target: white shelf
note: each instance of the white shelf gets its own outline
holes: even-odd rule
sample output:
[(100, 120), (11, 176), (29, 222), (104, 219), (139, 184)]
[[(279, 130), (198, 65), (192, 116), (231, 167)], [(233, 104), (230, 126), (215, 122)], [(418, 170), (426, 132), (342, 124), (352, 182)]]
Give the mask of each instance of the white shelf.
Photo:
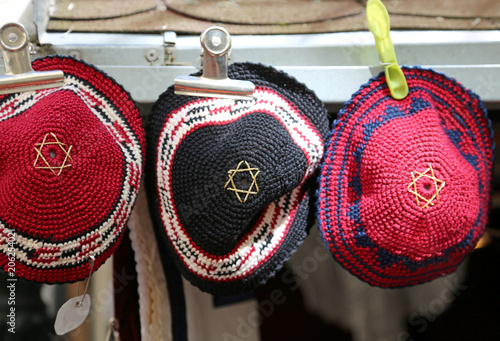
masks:
[[(315, 91), (321, 100), (330, 105), (341, 105), (363, 84), (383, 70), (378, 64), (378, 57), (371, 32), (352, 32), (323, 34), (260, 36), (232, 36), (232, 61), (251, 61), (270, 65), (289, 73)], [(198, 36), (183, 36), (175, 38), (175, 46), (168, 48), (175, 59), (175, 65), (164, 65), (165, 53), (163, 35), (72, 33), (67, 34), (45, 33), (41, 38), (41, 42), (50, 46), (49, 53), (66, 54), (75, 54), (86, 61), (98, 66), (107, 72), (125, 87), (138, 102), (153, 103), (160, 93), (173, 83), (176, 76), (195, 72), (199, 66), (200, 45)], [(489, 108), (500, 108), (500, 31), (396, 31), (391, 33), (399, 63), (403, 65), (418, 65), (435, 69), (455, 78), (464, 85), (480, 95)], [(145, 57), (152, 49), (158, 60), (148, 61)]]

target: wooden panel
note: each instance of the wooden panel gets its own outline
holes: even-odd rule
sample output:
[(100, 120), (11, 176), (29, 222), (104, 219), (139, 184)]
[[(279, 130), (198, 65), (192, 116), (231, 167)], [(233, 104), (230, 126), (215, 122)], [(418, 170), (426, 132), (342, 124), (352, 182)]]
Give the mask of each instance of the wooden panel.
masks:
[[(366, 1), (346, 0), (239, 0), (166, 0), (167, 10), (157, 8), (157, 0), (72, 0), (58, 3), (57, 9), (48, 26), (48, 31), (103, 32), (150, 33), (167, 31), (174, 31), (180, 34), (198, 34), (208, 27), (216, 24), (225, 27), (232, 34), (294, 34), (339, 32), (367, 30), (365, 10)], [(384, 0), (390, 13), (391, 29), (426, 30), (487, 30), (500, 29), (500, 0), (441, 0)]]
[[(74, 32), (114, 32), (147, 33), (170, 31), (174, 31), (180, 34), (199, 34), (205, 29), (215, 24), (221, 24), (203, 20), (187, 17), (171, 11), (158, 11), (154, 11), (118, 18), (103, 20), (51, 20), (48, 27), (48, 31), (66, 31), (70, 29)], [(222, 24), (231, 34), (293, 34), (339, 32), (367, 30), (365, 14), (361, 13), (357, 15), (325, 21), (303, 24), (263, 25), (252, 25)], [(480, 19), (454, 19), (439, 17), (424, 17), (393, 14), (391, 18), (391, 26), (393, 30), (402, 29), (471, 30), (487, 30), (500, 29), (500, 20)]]

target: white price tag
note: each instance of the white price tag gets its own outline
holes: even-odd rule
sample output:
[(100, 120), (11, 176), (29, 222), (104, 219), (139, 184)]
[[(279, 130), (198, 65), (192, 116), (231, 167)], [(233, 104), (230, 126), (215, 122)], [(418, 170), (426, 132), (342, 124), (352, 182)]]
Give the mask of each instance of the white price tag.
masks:
[(81, 296), (75, 297), (70, 299), (62, 305), (57, 314), (54, 326), (55, 332), (59, 335), (63, 335), (79, 327), (85, 320), (88, 315), (90, 310), (91, 300), (89, 295), (86, 294)]

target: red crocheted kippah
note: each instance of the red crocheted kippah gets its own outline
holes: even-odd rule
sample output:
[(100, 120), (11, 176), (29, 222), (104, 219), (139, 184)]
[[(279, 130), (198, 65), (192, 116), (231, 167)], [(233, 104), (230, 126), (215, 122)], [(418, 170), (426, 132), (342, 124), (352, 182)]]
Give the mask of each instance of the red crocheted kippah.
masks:
[(95, 255), (95, 270), (112, 254), (121, 238), (124, 226), (136, 197), (142, 172), (145, 143), (144, 133), (138, 110), (128, 94), (110, 78), (95, 68), (73, 58), (48, 57), (34, 61), (33, 68), (38, 71), (61, 69), (64, 73), (64, 87), (19, 93), (0, 97), (0, 129), (2, 136), (0, 151), (0, 262), (2, 270), (10, 272), (15, 268), (15, 276), (38, 282), (57, 283), (78, 281), (89, 275), (88, 255)]
[(416, 68), (404, 68), (410, 95), (399, 101), (392, 98), (383, 75), (373, 79), (356, 93), (340, 112), (331, 132), (319, 178), (318, 207), (319, 226), (328, 247), (336, 260), (352, 273), (370, 284), (383, 287), (399, 287), (421, 283), (452, 272), (468, 253), (472, 250), (483, 233), (488, 217), (490, 203), (493, 155), (492, 130), (484, 107), (478, 96), (465, 89), (457, 82), (431, 70)]

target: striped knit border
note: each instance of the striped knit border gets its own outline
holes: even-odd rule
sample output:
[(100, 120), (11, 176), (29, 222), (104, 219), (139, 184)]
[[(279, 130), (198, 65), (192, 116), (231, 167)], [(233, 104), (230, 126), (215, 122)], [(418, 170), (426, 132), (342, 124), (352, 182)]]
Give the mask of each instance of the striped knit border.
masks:
[[(65, 74), (63, 87), (15, 94), (5, 97), (0, 107), (0, 122), (22, 114), (36, 103), (59, 91), (69, 91), (75, 94), (99, 120), (116, 142), (121, 150), (124, 171), (123, 178), (123, 185), (115, 206), (103, 221), (96, 226), (89, 226), (88, 231), (81, 235), (72, 235), (62, 242), (52, 242), (17, 231), (16, 226), (9, 226), (0, 220), (0, 251), (6, 258), (8, 247), (5, 242), (9, 229), (16, 229), (15, 255), (20, 267), (23, 267), (26, 279), (42, 282), (66, 282), (78, 280), (88, 276), (87, 265), (88, 255), (91, 251), (96, 257), (96, 268), (108, 258), (111, 250), (120, 239), (124, 227), (133, 206), (138, 190), (144, 161), (142, 154), (144, 137), (138, 138), (135, 131), (130, 127), (125, 115), (130, 115), (120, 111), (116, 104), (88, 82), (70, 74)], [(84, 66), (86, 73), (98, 73), (101, 78), (103, 74), (92, 67), (72, 59), (68, 61)], [(36, 260), (27, 256), (36, 252)], [(57, 270), (60, 275), (56, 276), (49, 274)]]
[(156, 167), (161, 218), (170, 241), (177, 254), (188, 269), (198, 276), (213, 281), (231, 281), (247, 277), (266, 260), (278, 250), (294, 219), (294, 214), (302, 195), (300, 186), (267, 207), (258, 222), (231, 253), (221, 257), (207, 255), (192, 241), (176, 215), (175, 201), (169, 183), (171, 168), (176, 149), (186, 135), (202, 126), (217, 124), (228, 124), (244, 116), (257, 112), (263, 112), (275, 118), (286, 128), (293, 140), (304, 153), (308, 162), (308, 168), (304, 176), (304, 180), (317, 168), (323, 153), (323, 144), (321, 136), (308, 120), (303, 117), (299, 111), (277, 93), (269, 89), (256, 89), (254, 100), (240, 101), (217, 99), (203, 99), (191, 102), (172, 113), (169, 120), (165, 123), (159, 138), (158, 151), (158, 162)]
[[(421, 283), (454, 271), (456, 267), (473, 248), (482, 234), (487, 223), (491, 191), (493, 152), (492, 130), (485, 108), (478, 96), (467, 90), (457, 82), (431, 70), (416, 68), (403, 68), (411, 91), (405, 103), (412, 102), (411, 107), (391, 98), (383, 73), (363, 86), (342, 109), (332, 127), (318, 181), (320, 188), (318, 192), (318, 225), (325, 241), (335, 259), (353, 274), (372, 285), (384, 287), (399, 287)], [(406, 118), (418, 114), (419, 110), (443, 110), (441, 128), (473, 170), (478, 174), (478, 190), (480, 201), (477, 219), (464, 234), (462, 239), (446, 249), (426, 252), (414, 250), (412, 254), (406, 255), (410, 250), (395, 252), (373, 241), (367, 233), (364, 218), (361, 214), (361, 197), (365, 195), (360, 171), (365, 147), (375, 130), (392, 120)], [(462, 137), (457, 135), (457, 131), (447, 127), (460, 126)], [(432, 103), (424, 101), (420, 98), (423, 94), (432, 99)], [(440, 88), (439, 94), (433, 91), (433, 87)], [(470, 144), (460, 142), (466, 139)], [(335, 171), (339, 166), (340, 172)]]

